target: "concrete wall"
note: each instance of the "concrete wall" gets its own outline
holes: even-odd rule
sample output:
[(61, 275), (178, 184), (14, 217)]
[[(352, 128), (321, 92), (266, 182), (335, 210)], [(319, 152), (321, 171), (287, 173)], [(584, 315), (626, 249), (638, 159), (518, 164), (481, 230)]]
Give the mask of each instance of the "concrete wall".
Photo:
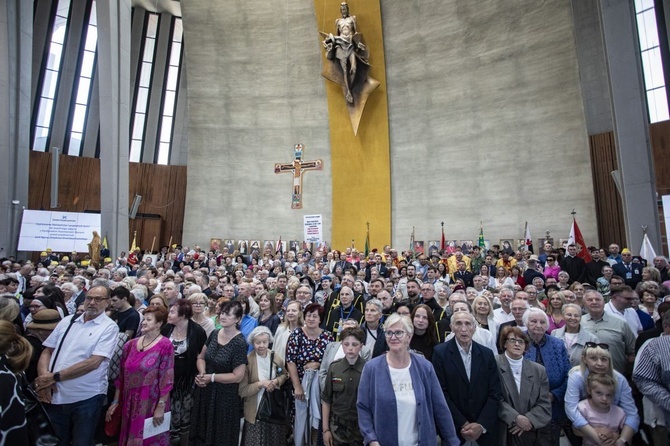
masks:
[(522, 238), (525, 220), (536, 239), (549, 229), (556, 240), (567, 237), (571, 221), (570, 211), (576, 207), (579, 223), (587, 243), (597, 243), (588, 142), (579, 79), (570, 0), (539, 1), (525, 0), (464, 2), (455, 0), (426, 0), (419, 2), (385, 0), (383, 4), (392, 157), (394, 246), (406, 247), (414, 225), (418, 240), (440, 239), (440, 221), (444, 221), (447, 238), (477, 240), (479, 222), (483, 220), (485, 237), (496, 244), (500, 238)]
[[(548, 229), (556, 239), (567, 238), (573, 208), (577, 209), (579, 222), (587, 243), (597, 243), (596, 226), (587, 136), (570, 0), (523, 0), (466, 2), (454, 0), (382, 0), (392, 164), (393, 245), (404, 249), (415, 225), (417, 240), (440, 239), (440, 221), (444, 221), (447, 238), (476, 240), (481, 219), (487, 239), (522, 238), (525, 220), (537, 239)], [(188, 188), (183, 242), (206, 243), (210, 237), (241, 238), (301, 238), (302, 214), (322, 213), (328, 240), (331, 193), (327, 119), (317, 29), (311, 0), (269, 4), (263, 0), (212, 2), (201, 0), (183, 3), (189, 97), (189, 123)], [(304, 184), (304, 212), (290, 210), (290, 177), (273, 173), (273, 163), (291, 161), (291, 148), (296, 141), (306, 144), (306, 159), (324, 158), (325, 171), (306, 173)], [(350, 1), (351, 12), (356, 15), (356, 1)]]
[[(239, 239), (303, 239), (302, 220), (304, 214), (323, 214), (323, 222), (329, 222), (331, 214), (331, 184), (327, 111), (324, 81), (320, 76), (321, 60), (318, 31), (311, 0), (269, 3), (265, 0), (231, 0), (215, 2), (199, 0), (182, 3), (186, 50), (185, 56), (188, 80), (189, 125), (188, 184), (183, 244), (207, 244), (211, 237)], [(303, 178), (303, 210), (291, 210), (292, 175), (274, 173), (274, 163), (293, 161), (293, 145), (304, 143), (304, 160), (324, 159), (324, 169), (319, 172), (307, 172)], [(326, 239), (330, 239), (330, 225), (326, 224)]]

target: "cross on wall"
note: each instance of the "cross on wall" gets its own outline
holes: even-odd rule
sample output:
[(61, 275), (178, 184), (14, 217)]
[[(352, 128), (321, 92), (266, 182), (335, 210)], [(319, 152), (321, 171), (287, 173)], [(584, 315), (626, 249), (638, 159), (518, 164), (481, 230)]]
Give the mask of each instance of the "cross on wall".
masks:
[(283, 164), (281, 163), (276, 163), (274, 169), (276, 174), (284, 173), (288, 172), (293, 173), (293, 182), (291, 206), (292, 209), (302, 209), (302, 183), (303, 175), (306, 171), (315, 170), (321, 170), (323, 166), (323, 160), (303, 161), (302, 156), (304, 148), (303, 144), (296, 144), (294, 147), (294, 160), (290, 163)]

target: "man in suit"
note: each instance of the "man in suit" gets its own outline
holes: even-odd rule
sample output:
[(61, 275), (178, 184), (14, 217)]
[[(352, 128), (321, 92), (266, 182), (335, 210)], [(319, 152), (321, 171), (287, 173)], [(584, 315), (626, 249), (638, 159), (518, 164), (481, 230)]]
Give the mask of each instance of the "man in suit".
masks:
[(621, 253), (622, 262), (613, 265), (614, 274), (623, 278), (624, 277), (625, 285), (629, 286), (634, 289), (642, 279), (642, 273), (643, 265), (640, 263), (632, 263), (633, 257), (631, 251), (625, 247)]
[(492, 351), (472, 341), (477, 323), (471, 314), (464, 312), (456, 312), (451, 319), (451, 328), (455, 335), (450, 341), (437, 345), (434, 350), (432, 361), (453, 418), (460, 441), (476, 441), (479, 446), (498, 445), (498, 413), (501, 390), (497, 365)]
[(366, 268), (366, 273), (365, 280), (369, 283), (371, 279), (371, 270), (375, 269), (379, 272), (379, 277), (387, 278), (389, 276), (389, 272), (387, 268), (382, 259), (381, 254), (377, 253), (371, 253), (368, 260), (368, 264)]
[(465, 287), (473, 287), (473, 280), (474, 274), (466, 270), (466, 263), (463, 261), (459, 261), (457, 265), (458, 265), (458, 269), (453, 275), (453, 281), (462, 280)]

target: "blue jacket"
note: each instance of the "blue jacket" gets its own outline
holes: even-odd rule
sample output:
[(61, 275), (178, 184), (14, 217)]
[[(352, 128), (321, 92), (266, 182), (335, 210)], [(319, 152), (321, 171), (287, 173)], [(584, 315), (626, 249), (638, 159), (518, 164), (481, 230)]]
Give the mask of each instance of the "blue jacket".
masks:
[[(360, 430), (366, 444), (377, 440), (382, 446), (398, 446), (397, 431), (398, 420), (396, 402), (385, 354), (371, 360), (365, 364), (359, 385), (357, 406)], [(443, 445), (459, 446), (459, 443), (451, 415), (432, 364), (423, 358), (410, 352), (411, 358), (410, 372), (417, 405), (416, 416), (420, 445), (436, 445), (436, 432), (439, 431)]]
[[(563, 341), (551, 335), (545, 335), (543, 343), (540, 344), (540, 351), (549, 382), (550, 391), (553, 395), (552, 408), (552, 419), (557, 420), (563, 416), (564, 412), (563, 402), (568, 380), (568, 373), (571, 367), (568, 356), (567, 350)], [(532, 341), (523, 357), (535, 363), (537, 354), (535, 346)]]

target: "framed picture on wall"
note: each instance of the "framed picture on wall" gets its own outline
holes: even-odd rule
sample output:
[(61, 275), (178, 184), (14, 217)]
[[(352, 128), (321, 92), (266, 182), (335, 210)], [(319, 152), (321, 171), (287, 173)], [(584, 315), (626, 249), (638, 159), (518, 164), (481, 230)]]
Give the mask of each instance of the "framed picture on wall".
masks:
[(514, 240), (512, 239), (500, 239), (500, 251), (502, 252), (506, 252), (511, 255), (514, 255)]
[(250, 254), (257, 253), (257, 254), (261, 254), (261, 244), (260, 240), (250, 240), (249, 243), (249, 250)]
[(297, 253), (300, 249), (299, 246), (300, 246), (300, 242), (296, 240), (292, 240), (290, 241), (289, 242), (289, 250), (295, 252), (297, 255)]
[(428, 254), (431, 255), (434, 253), (438, 254), (440, 249), (440, 241), (434, 240), (428, 242), (429, 246), (428, 250)]
[(246, 240), (238, 240), (237, 245), (237, 249), (241, 255), (247, 255), (248, 251), (248, 241)]
[(473, 241), (471, 240), (460, 240), (458, 243), (461, 248), (462, 252), (466, 255), (469, 254), (473, 247)]
[(268, 249), (269, 251), (269, 253), (274, 254), (275, 252), (275, 242), (272, 240), (265, 240), (263, 245), (263, 249), (264, 253), (268, 253)]
[(231, 239), (224, 239), (222, 247), (223, 248), (227, 249), (228, 253), (228, 254), (232, 254), (235, 249), (235, 240)]
[(448, 254), (452, 254), (456, 251), (456, 247), (459, 245), (458, 240), (446, 240), (445, 243), (445, 249), (447, 253)]
[(524, 239), (517, 239), (516, 244), (516, 249), (519, 251), (524, 251), (528, 249), (527, 245), (526, 244), (526, 240)]
[(544, 247), (545, 243), (549, 243), (553, 246), (554, 245), (554, 241), (553, 237), (545, 238), (547, 237), (543, 237), (538, 239), (539, 253), (540, 255), (545, 254), (545, 250)]
[(222, 240), (219, 238), (211, 238), (210, 241), (210, 250), (215, 252), (220, 250), (222, 245)]
[(423, 254), (425, 251), (424, 245), (424, 241), (416, 241), (415, 239), (413, 248), (415, 253), (419, 253)]

